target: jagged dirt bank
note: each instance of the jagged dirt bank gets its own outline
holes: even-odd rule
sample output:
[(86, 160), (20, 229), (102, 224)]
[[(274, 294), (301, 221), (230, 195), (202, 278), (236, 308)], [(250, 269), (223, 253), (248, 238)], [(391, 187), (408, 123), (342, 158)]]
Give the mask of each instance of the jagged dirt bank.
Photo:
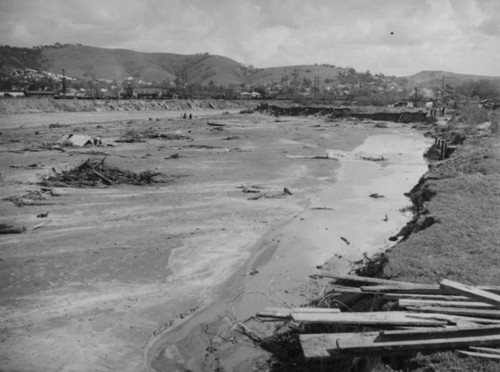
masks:
[[(445, 128), (438, 128), (438, 134), (446, 138), (466, 137), (462, 145), (446, 160), (430, 162), (429, 170), (409, 193), (415, 214), (414, 219), (402, 230), (403, 240), (388, 252), (376, 264), (364, 268), (361, 273), (399, 280), (427, 283), (435, 283), (445, 278), (475, 285), (500, 284), (500, 231), (499, 227), (500, 215), (500, 144), (498, 130), (498, 114), (490, 114), (491, 125), (467, 123), (465, 127), (457, 122), (453, 122)], [(406, 370), (417, 371), (437, 370), (442, 371), (500, 371), (500, 362), (478, 358), (465, 358), (451, 352), (438, 352), (426, 355), (418, 354), (385, 360), (389, 365), (380, 364), (374, 371)], [(488, 126), (488, 133), (483, 129)]]
[(67, 99), (41, 98), (19, 98), (17, 99), (0, 99), (0, 114), (14, 114), (48, 112), (61, 112), (128, 111), (175, 110), (206, 109), (226, 109), (243, 108), (255, 106), (255, 101), (251, 101), (239, 100), (235, 101), (227, 100), (123, 100), (89, 100)]
[[(440, 138), (449, 140), (460, 138), (458, 147), (448, 159), (441, 161), (431, 160), (428, 171), (408, 194), (412, 203), (407, 209), (413, 209), (415, 217), (400, 233), (400, 242), (384, 254), (357, 270), (359, 275), (423, 283), (436, 283), (445, 278), (475, 285), (500, 284), (500, 232), (499, 228), (500, 214), (500, 144), (498, 130), (498, 114), (481, 112), (478, 121), (462, 112), (450, 117), (448, 122), (442, 120), (435, 125), (423, 125), (421, 129)], [(386, 372), (391, 371), (499, 371), (499, 362), (470, 357), (463, 357), (454, 352), (438, 352), (426, 354), (413, 354), (383, 358), (324, 361), (320, 363), (303, 359), (300, 345), (292, 328), (291, 333), (275, 333), (273, 349), (280, 348), (282, 356), (270, 349), (275, 356), (270, 362), (270, 371), (360, 371)], [(327, 298), (334, 298), (330, 306), (338, 305), (345, 311), (357, 311), (381, 309), (377, 299), (371, 296), (347, 295), (340, 297), (328, 292), (322, 294), (313, 302), (324, 308)], [(328, 332), (325, 325), (319, 325), (315, 333)], [(430, 157), (437, 152), (432, 147), (428, 153)]]
[(262, 103), (255, 110), (275, 116), (303, 116), (312, 115), (323, 116), (330, 119), (345, 118), (353, 118), (380, 121), (384, 121), (404, 123), (416, 123), (425, 122), (427, 118), (425, 111), (416, 109), (414, 110), (404, 110), (391, 108), (359, 107), (354, 108), (344, 107), (299, 106), (284, 107)]

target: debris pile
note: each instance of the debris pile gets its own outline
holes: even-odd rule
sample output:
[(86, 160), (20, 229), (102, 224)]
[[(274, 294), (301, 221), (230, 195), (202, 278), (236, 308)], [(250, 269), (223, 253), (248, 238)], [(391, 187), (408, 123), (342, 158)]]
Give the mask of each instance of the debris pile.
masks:
[(128, 130), (118, 139), (114, 142), (129, 143), (143, 142), (147, 139), (177, 140), (192, 140), (192, 137), (182, 135), (177, 133), (159, 133), (155, 131), (150, 128), (144, 131), (140, 132), (133, 130)]
[[(500, 346), (500, 286), (470, 286), (444, 279), (438, 284), (422, 284), (346, 275), (333, 275), (329, 273), (322, 273), (314, 277), (336, 279), (328, 295), (330, 299), (345, 296), (356, 297), (356, 301), (364, 300), (370, 311), (356, 312), (339, 300), (329, 301), (329, 305), (338, 304), (335, 308), (316, 307), (298, 308), (265, 308), (256, 315), (256, 319), (269, 322), (285, 322), (294, 333), (298, 333), (298, 340), (305, 360), (316, 360), (333, 361), (341, 359), (390, 355), (410, 355), (420, 352), (430, 352), (438, 350), (453, 350), (462, 355), (494, 359), (500, 359), (500, 349), (492, 346)], [(385, 311), (373, 311), (373, 308), (381, 308)], [(298, 342), (296, 337), (290, 343)], [(338, 285), (339, 281), (348, 285)], [(325, 306), (326, 302), (319, 302)]]
[(126, 171), (113, 167), (108, 166), (105, 162), (105, 158), (101, 159), (94, 159), (90, 158), (81, 164), (69, 170), (58, 173), (43, 180), (41, 184), (45, 186), (54, 187), (95, 187), (101, 184), (108, 185), (126, 184), (141, 185), (146, 185), (154, 183), (161, 183), (165, 181), (161, 173), (149, 171), (145, 171), (138, 174), (131, 171)]
[(52, 203), (45, 201), (48, 196), (53, 196), (49, 189), (42, 189), (40, 190), (35, 190), (29, 191), (24, 194), (20, 196), (12, 196), (2, 199), (11, 202), (16, 206), (20, 207), (28, 205), (32, 206), (35, 205), (48, 205)]

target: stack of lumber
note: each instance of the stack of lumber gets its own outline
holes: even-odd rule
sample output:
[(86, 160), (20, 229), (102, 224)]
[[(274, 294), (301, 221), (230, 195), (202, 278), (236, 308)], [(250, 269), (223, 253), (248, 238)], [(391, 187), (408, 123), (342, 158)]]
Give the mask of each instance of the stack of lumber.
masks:
[[(470, 286), (444, 279), (438, 284), (422, 284), (348, 275), (333, 275), (329, 273), (322, 273), (316, 277), (333, 279), (349, 283), (349, 286), (333, 284), (333, 290), (338, 293), (359, 294), (366, 294), (393, 305), (393, 311), (342, 312), (335, 308), (267, 308), (256, 315), (263, 320), (289, 320), (301, 325), (315, 324), (343, 326), (347, 325), (360, 331), (306, 334), (308, 326), (300, 327), (303, 331), (299, 336), (305, 358), (337, 358), (373, 354), (405, 354), (421, 351), (444, 350), (456, 350), (463, 355), (496, 359), (500, 359), (500, 349), (492, 348), (500, 345), (500, 286)], [(323, 327), (327, 329), (338, 329), (343, 327)]]

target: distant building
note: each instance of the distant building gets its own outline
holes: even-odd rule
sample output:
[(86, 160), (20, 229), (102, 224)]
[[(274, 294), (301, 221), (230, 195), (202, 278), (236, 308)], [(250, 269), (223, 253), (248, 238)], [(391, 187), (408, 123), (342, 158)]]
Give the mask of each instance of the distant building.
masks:
[(134, 88), (133, 91), (133, 97), (136, 98), (147, 98), (152, 99), (157, 98), (161, 98), (163, 92), (161, 88), (151, 88), (147, 87), (149, 88)]

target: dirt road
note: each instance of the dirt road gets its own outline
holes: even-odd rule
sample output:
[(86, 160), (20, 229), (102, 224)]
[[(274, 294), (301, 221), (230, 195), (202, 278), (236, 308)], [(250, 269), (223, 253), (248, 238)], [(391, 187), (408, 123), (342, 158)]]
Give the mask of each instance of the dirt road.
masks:
[[(7, 200), (1, 200), (1, 223), (23, 225), (28, 229), (22, 234), (0, 235), (0, 295), (2, 338), (0, 364), (9, 370), (35, 371), (46, 370), (72, 371), (137, 370), (147, 365), (151, 347), (170, 330), (174, 330), (221, 298), (227, 298), (259, 268), (280, 245), (273, 236), (312, 204), (316, 195), (334, 184), (340, 162), (332, 159), (299, 159), (287, 155), (324, 156), (327, 149), (349, 151), (361, 144), (369, 135), (408, 130), (400, 126), (382, 129), (369, 122), (359, 123), (348, 121), (328, 123), (319, 118), (275, 118), (258, 115), (223, 114), (196, 111), (194, 120), (179, 119), (179, 112), (127, 113), (126, 119), (121, 113), (64, 113), (41, 115), (4, 115), (0, 117), (1, 187), (4, 197), (22, 197), (33, 191), (43, 195), (30, 205), (18, 206)], [(151, 170), (165, 174), (170, 182), (148, 186), (101, 186), (96, 188), (57, 188), (46, 194), (38, 183), (45, 177), (80, 164), (90, 157), (106, 158), (106, 162), (120, 168), (137, 172)], [(102, 137), (103, 146), (82, 148), (49, 146), (68, 132)], [(137, 143), (115, 143), (127, 131), (146, 132), (183, 136), (176, 139), (149, 138)], [(282, 192), (286, 186), (292, 195)]]

